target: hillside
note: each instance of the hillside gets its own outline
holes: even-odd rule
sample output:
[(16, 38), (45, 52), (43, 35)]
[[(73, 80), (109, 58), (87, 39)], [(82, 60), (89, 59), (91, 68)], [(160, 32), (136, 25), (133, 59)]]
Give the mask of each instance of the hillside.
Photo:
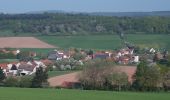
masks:
[[(45, 12), (47, 13), (25, 14), (0, 14), (0, 36), (35, 36), (48, 35), (52, 36), (57, 35), (57, 36), (70, 35), (96, 35), (117, 34), (123, 34), (121, 33), (128, 34), (170, 34), (170, 21), (169, 12), (155, 12), (151, 13), (152, 16), (148, 16), (147, 17), (147, 13), (138, 12), (134, 13), (115, 13), (115, 16), (111, 14), (111, 16), (106, 14), (110, 14), (108, 13), (91, 13), (93, 14), (85, 13), (51, 13)], [(149, 12), (148, 15), (150, 15), (151, 14)], [(116, 17), (120, 15), (121, 17)], [(100, 16), (103, 15), (105, 16)]]
[(125, 17), (139, 17), (154, 16), (165, 16), (169, 17), (170, 15), (170, 11), (154, 11), (152, 12), (97, 12), (89, 13), (89, 15), (102, 16), (110, 16)]

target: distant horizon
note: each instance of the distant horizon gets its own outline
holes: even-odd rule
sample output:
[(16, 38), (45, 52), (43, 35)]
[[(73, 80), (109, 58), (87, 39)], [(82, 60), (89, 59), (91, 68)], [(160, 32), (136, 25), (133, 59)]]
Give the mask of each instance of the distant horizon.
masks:
[(143, 12), (162, 11), (170, 11), (170, 0), (169, 1), (167, 0), (161, 1), (163, 0), (0, 0), (0, 12), (3, 13), (15, 14), (16, 13), (25, 13), (30, 12), (41, 11), (56, 10), (68, 12), (88, 12), (86, 13), (95, 12)]
[(7, 14), (20, 14), (35, 13), (39, 13), (43, 12), (41, 13), (50, 12), (54, 12), (58, 13), (56, 12), (60, 13), (58, 12), (65, 13), (140, 13), (155, 12), (170, 12), (170, 10), (160, 10), (146, 11), (112, 11), (114, 12), (108, 11), (99, 11), (91, 12), (87, 12), (83, 11), (85, 12), (81, 11), (83, 12), (79, 11), (71, 11), (57, 10), (37, 10), (33, 11), (21, 12), (0, 12), (0, 13)]

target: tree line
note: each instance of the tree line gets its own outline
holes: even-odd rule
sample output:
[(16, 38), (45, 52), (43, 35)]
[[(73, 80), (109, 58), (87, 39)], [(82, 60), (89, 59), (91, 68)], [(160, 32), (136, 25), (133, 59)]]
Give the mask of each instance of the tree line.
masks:
[(160, 91), (169, 91), (170, 89), (170, 69), (169, 62), (170, 64), (170, 59), (168, 59), (168, 63), (166, 64), (152, 63), (148, 63), (148, 62), (144, 60), (140, 62), (137, 66), (136, 71), (133, 76), (132, 78), (132, 82), (131, 83), (128, 79), (128, 75), (125, 73), (121, 71), (115, 70), (114, 64), (106, 60), (104, 61), (99, 60), (95, 61), (92, 61), (87, 64), (82, 73), (79, 77), (80, 77), (80, 81), (82, 85), (83, 89), (90, 90), (101, 90), (120, 91), (153, 91), (151, 92)]
[(79, 35), (86, 34), (84, 35), (90, 34), (94, 35), (99, 34), (115, 34), (120, 32), (120, 30), (125, 33), (128, 34), (169, 34), (170, 32), (170, 17), (155, 16), (137, 17), (119, 17), (99, 16), (92, 16), (84, 14), (76, 14), (56, 13), (45, 13), (41, 14), (0, 14), (0, 29), (1, 35), (5, 35), (1, 33), (10, 32), (14, 34), (12, 35), (21, 35), (25, 34), (30, 35)]

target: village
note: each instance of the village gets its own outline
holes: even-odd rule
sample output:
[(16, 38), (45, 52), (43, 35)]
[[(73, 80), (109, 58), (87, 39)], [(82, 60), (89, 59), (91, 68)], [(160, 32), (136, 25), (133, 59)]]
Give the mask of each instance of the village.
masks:
[[(153, 48), (146, 50), (144, 54), (138, 54), (138, 52), (136, 52), (134, 48), (129, 48), (127, 47), (122, 49), (114, 51), (110, 50), (98, 50), (94, 51), (92, 50), (72, 49), (66, 50), (68, 51), (54, 49), (54, 50), (48, 52), (47, 56), (41, 59), (33, 59), (37, 56), (36, 52), (33, 52), (31, 51), (27, 53), (26, 57), (21, 58), (17, 58), (23, 51), (22, 51), (18, 49), (9, 51), (5, 49), (1, 49), (0, 52), (1, 56), (3, 54), (8, 54), (10, 53), (14, 55), (13, 59), (14, 58), (19, 59), (13, 62), (1, 62), (0, 64), (0, 68), (3, 69), (4, 72), (6, 76), (20, 76), (31, 75), (35, 73), (36, 72), (36, 68), (43, 67), (44, 69), (49, 67), (53, 69), (56, 69), (61, 71), (68, 70), (76, 70), (77, 65), (78, 67), (83, 66), (84, 63), (94, 59), (100, 59), (107, 60), (114, 63), (118, 65), (126, 65), (135, 66), (139, 63), (141, 59), (145, 59), (146, 60), (152, 64), (154, 63), (154, 60), (164, 60), (168, 54), (168, 52), (167, 51), (161, 52), (157, 51)], [(60, 62), (60, 64), (55, 64), (58, 62)], [(30, 59), (25, 59), (27, 58), (32, 58)]]

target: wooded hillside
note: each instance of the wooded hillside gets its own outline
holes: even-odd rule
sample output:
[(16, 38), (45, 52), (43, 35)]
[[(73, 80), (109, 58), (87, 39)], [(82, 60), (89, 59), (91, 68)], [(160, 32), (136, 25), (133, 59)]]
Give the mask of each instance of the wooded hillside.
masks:
[(0, 14), (0, 35), (2, 36), (6, 36), (10, 33), (15, 36), (20, 35), (26, 34), (29, 35), (79, 35), (86, 34), (84, 35), (91, 34), (89, 35), (113, 34), (122, 33), (122, 32), (126, 34), (170, 34), (170, 17), (153, 16), (137, 17), (119, 17), (99, 16), (94, 16), (86, 14), (80, 14), (60, 13), (44, 13), (42, 14)]

